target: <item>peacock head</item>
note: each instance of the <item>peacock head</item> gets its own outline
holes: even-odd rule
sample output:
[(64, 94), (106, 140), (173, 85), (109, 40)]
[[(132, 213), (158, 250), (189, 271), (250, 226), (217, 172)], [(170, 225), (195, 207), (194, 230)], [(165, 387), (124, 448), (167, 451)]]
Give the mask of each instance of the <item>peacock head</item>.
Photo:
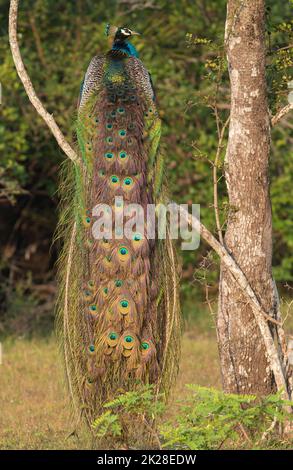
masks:
[(112, 39), (114, 43), (122, 43), (128, 40), (133, 36), (136, 35), (140, 35), (140, 34), (126, 27), (120, 27), (112, 26), (109, 24), (107, 24), (106, 29), (106, 35)]

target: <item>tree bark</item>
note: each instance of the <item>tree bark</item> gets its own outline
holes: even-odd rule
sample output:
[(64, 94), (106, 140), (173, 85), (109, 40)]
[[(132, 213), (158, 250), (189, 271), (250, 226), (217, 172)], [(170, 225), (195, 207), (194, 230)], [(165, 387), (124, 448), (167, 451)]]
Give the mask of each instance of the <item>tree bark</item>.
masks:
[[(277, 307), (272, 272), (272, 225), (269, 186), (270, 122), (267, 98), (265, 72), (265, 0), (229, 0), (227, 8), (226, 33), (225, 37), (231, 87), (231, 112), (228, 143), (225, 161), (225, 172), (230, 208), (224, 244), (242, 270), (266, 313), (275, 317)], [(252, 307), (247, 301), (226, 267), (222, 264), (221, 270), (217, 330), (223, 384), (225, 391), (232, 393), (250, 393), (261, 395), (271, 393), (276, 389), (263, 338), (254, 317)]]

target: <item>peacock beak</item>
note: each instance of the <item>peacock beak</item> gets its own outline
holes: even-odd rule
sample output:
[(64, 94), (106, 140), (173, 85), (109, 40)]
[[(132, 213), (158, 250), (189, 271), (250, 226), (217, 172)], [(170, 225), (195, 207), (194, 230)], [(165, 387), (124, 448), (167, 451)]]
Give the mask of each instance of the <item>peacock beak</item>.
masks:
[(135, 31), (131, 31), (131, 34), (134, 35), (141, 35), (141, 34)]

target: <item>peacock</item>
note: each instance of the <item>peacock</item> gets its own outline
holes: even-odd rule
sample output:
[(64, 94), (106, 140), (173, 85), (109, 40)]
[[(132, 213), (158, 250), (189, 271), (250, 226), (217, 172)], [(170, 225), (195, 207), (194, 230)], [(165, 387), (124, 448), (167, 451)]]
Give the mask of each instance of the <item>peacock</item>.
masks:
[[(59, 290), (56, 328), (65, 365), (67, 384), (74, 410), (79, 418), (83, 418), (90, 428), (103, 409), (103, 404), (121, 393), (135, 389), (143, 384), (153, 384), (155, 390), (167, 396), (177, 374), (180, 349), (180, 313), (176, 252), (167, 226), (166, 237), (159, 240), (157, 225), (153, 237), (149, 237), (146, 216), (143, 224), (126, 236), (123, 230), (116, 230), (113, 215), (119, 216), (125, 225), (132, 217), (130, 208), (135, 204), (142, 208), (143, 215), (147, 215), (148, 206), (168, 203), (168, 196), (163, 153), (160, 149), (161, 122), (156, 105), (156, 99), (151, 77), (138, 56), (138, 52), (129, 39), (138, 34), (127, 27), (106, 26), (106, 34), (111, 42), (111, 48), (106, 54), (94, 57), (91, 61), (81, 86), (77, 112), (76, 133), (80, 163), (66, 165), (62, 173), (59, 233), (63, 239), (63, 247), (59, 260)], [(97, 222), (97, 207), (103, 207), (103, 218), (108, 228), (99, 236), (94, 236)], [(113, 228), (111, 237), (108, 227)]]

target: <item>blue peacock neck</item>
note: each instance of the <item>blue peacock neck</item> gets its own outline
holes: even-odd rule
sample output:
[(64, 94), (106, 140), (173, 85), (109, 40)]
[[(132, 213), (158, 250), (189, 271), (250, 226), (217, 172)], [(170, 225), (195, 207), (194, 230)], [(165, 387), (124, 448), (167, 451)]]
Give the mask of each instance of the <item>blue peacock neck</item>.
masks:
[(112, 50), (120, 51), (125, 53), (129, 56), (138, 58), (138, 53), (135, 47), (135, 46), (127, 41), (123, 41), (119, 40), (121, 41), (114, 41), (112, 48)]

